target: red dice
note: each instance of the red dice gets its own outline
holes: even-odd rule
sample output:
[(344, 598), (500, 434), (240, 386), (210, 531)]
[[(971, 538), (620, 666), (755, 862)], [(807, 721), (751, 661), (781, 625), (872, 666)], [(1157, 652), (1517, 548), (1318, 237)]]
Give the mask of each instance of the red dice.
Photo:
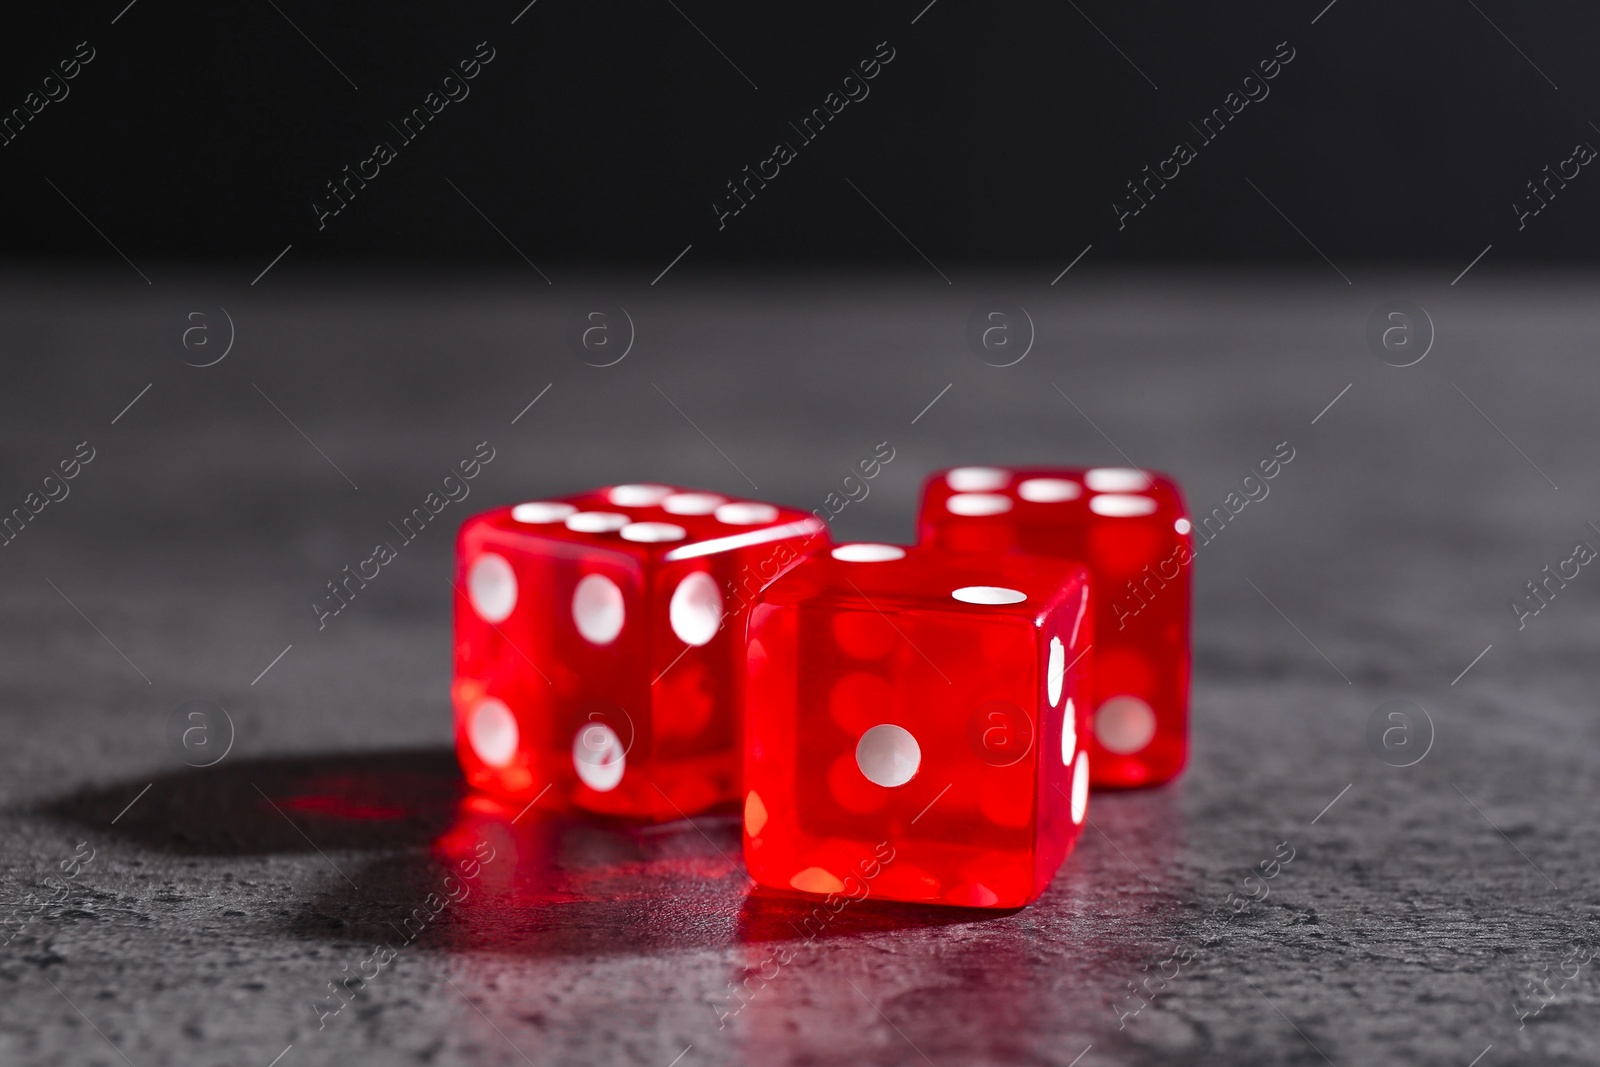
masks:
[(1082, 712), (1092, 625), (1087, 572), (1081, 565), (1043, 558), (954, 556), (924, 548), (851, 543), (811, 557), (770, 585), (749, 617), (744, 849), (749, 874), (762, 886), (824, 894), (999, 908), (1023, 906), (1042, 892), (1079, 835), (1090, 785)]
[(934, 474), (924, 486), (918, 534), (925, 545), (987, 559), (1004, 552), (1084, 562), (1092, 571), (1097, 602), (1089, 741), (1095, 786), (1132, 787), (1160, 784), (1178, 776), (1186, 761), (1190, 649), (1191, 525), (1179, 487), (1171, 478), (1152, 472), (1123, 468), (1061, 469), (962, 467)]
[(459, 759), (471, 785), (517, 798), (543, 795), (589, 810), (656, 821), (678, 818), (738, 798), (744, 694), (744, 623), (755, 598), (768, 583), (828, 541), (824, 524), (803, 511), (660, 485), (621, 485), (560, 499), (529, 502), (476, 515), (463, 524), (457, 543), (453, 698)]

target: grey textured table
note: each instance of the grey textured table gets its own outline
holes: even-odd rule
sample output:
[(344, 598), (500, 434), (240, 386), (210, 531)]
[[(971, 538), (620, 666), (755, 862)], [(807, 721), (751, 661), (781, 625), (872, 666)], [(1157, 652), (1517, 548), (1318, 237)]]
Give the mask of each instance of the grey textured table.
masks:
[[(12, 270), (0, 288), (3, 508), (15, 507), (86, 440), (95, 458), (0, 551), (3, 714), (0, 1063), (138, 1064), (890, 1064), (1596, 1063), (1600, 1053), (1595, 965), (1582, 963), (1596, 913), (1596, 577), (1586, 567), (1519, 631), (1511, 600), (1581, 539), (1599, 548), (1594, 279), (1413, 276), (1098, 275), (1086, 261), (1053, 288), (1045, 277), (714, 279), (681, 267), (653, 289), (643, 279), (322, 275), (281, 266), (255, 289), (244, 266), (181, 277), (146, 264), (156, 283)], [(1196, 512), (1211, 510), (1254, 463), (1288, 440), (1296, 458), (1197, 560), (1192, 766), (1172, 788), (1093, 797), (1090, 830), (1038, 905), (1002, 915), (861, 903), (803, 942), (800, 903), (747, 891), (730, 817), (638, 830), (530, 813), (515, 825), (462, 795), (449, 747), (449, 561), (454, 525), (472, 509), (614, 481), (661, 479), (815, 507), (884, 439), (896, 458), (836, 523), (838, 537), (908, 540), (921, 475), (946, 463), (1051, 461), (1151, 465), (1179, 476)], [(496, 453), (474, 485), (320, 632), (311, 604), (484, 439)], [(327, 983), (357, 972), (480, 838), (494, 857), (338, 1014)], [(1027, 359), (1003, 370), (978, 361), (962, 338), (982, 291), (1026, 306), (1038, 333)], [(1397, 296), (1426, 306), (1438, 339), (1419, 365), (1385, 366), (1363, 340), (1369, 312)], [(598, 299), (626, 306), (637, 336), (624, 361), (586, 367), (563, 340), (573, 312)], [(232, 749), (211, 768), (184, 767), (172, 746), (175, 715), (191, 701), (228, 710)], [(1368, 747), (1368, 719), (1390, 699), (1418, 703), (1413, 767), (1392, 767)], [(185, 367), (173, 342), (186, 320), (225, 335), (222, 306), (237, 330), (231, 352), (213, 367)], [(1258, 864), (1293, 850), (1257, 906), (1230, 913)]]

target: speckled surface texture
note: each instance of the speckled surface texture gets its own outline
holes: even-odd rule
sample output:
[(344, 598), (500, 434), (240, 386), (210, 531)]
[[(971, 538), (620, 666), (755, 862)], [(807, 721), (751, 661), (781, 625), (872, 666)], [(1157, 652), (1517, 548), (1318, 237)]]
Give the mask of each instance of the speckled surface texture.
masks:
[[(12, 271), (0, 288), (0, 481), (8, 510), (86, 439), (95, 458), (0, 554), (0, 856), (0, 1064), (856, 1064), (1590, 1064), (1600, 1061), (1597, 932), (1596, 645), (1600, 578), (1586, 567), (1519, 631), (1511, 599), (1582, 540), (1600, 548), (1600, 372), (1593, 278), (1448, 277), (1151, 275), (937, 280), (931, 278), (589, 280), (556, 288), (492, 278), (292, 276), (252, 289), (223, 271), (155, 285)], [(449, 748), (449, 555), (454, 527), (469, 509), (620, 481), (661, 479), (814, 508), (884, 439), (897, 457), (835, 524), (838, 537), (909, 540), (918, 481), (929, 468), (964, 462), (1138, 463), (1174, 473), (1197, 512), (1221, 503), (1241, 474), (1287, 439), (1296, 458), (1197, 560), (1192, 766), (1170, 789), (1093, 797), (1083, 842), (1039, 904), (1011, 914), (853, 904), (808, 942), (796, 933), (805, 905), (748, 891), (730, 816), (641, 830), (530, 812), (517, 822), (463, 796)], [(466, 503), (452, 506), (323, 631), (309, 605), (483, 439), (497, 450)], [(1018, 366), (986, 367), (962, 340), (980, 282), (1029, 308), (1038, 341)], [(1439, 332), (1427, 359), (1403, 370), (1378, 362), (1363, 339), (1372, 308), (1396, 296), (1422, 302)], [(637, 344), (616, 367), (584, 366), (561, 339), (583, 299), (620, 302), (636, 322)], [(214, 767), (186, 768), (170, 744), (186, 701), (227, 708), (233, 746)], [(170, 341), (189, 306), (227, 306), (237, 345), (213, 368), (184, 367)], [(1413, 767), (1390, 767), (1367, 744), (1368, 717), (1391, 699), (1421, 705)], [(463, 900), (425, 905), (476, 848), (483, 856)], [(373, 955), (420, 906), (430, 920), (378, 970)], [(327, 983), (362, 971), (375, 976), (339, 1011)], [(1239, 915), (1229, 901), (1269, 893)]]

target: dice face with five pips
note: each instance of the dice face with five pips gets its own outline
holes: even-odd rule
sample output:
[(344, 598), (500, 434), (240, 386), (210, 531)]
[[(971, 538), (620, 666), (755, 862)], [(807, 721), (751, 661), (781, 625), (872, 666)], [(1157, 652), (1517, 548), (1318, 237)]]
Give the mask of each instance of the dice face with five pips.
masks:
[(847, 544), (809, 558), (772, 584), (752, 613), (747, 636), (747, 715), (744, 774), (744, 853), (751, 877), (763, 887), (847, 896), (1000, 908), (1024, 906), (1042, 892), (1073, 845), (1086, 814), (1090, 757), (1082, 744), (1088, 661), (1081, 653), (1093, 642), (1087, 571), (1079, 564), (1011, 556), (985, 560), (896, 545)]
[(1179, 486), (1166, 475), (1129, 468), (1027, 468), (963, 467), (934, 473), (925, 484), (919, 518), (919, 537), (926, 546), (987, 559), (1003, 552), (1081, 561), (1092, 571), (1096, 601), (1095, 680), (1091, 697), (1089, 745), (1096, 787), (1134, 787), (1160, 784), (1178, 776), (1187, 760), (1192, 526)]
[(544, 802), (652, 821), (671, 820), (739, 799), (744, 690), (744, 627), (754, 601), (767, 584), (829, 541), (823, 523), (803, 511), (665, 485), (631, 484), (497, 509), (470, 518), (459, 532), (456, 563), (454, 704), (458, 755), (470, 784), (490, 791)]

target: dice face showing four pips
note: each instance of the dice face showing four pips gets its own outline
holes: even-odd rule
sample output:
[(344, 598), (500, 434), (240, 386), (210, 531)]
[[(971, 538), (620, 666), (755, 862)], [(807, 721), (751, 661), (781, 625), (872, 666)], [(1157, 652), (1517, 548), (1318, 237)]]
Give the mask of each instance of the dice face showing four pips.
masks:
[(564, 498), (528, 502), (471, 517), (460, 530), (457, 549), (454, 704), (458, 755), (471, 785), (511, 796), (541, 796), (587, 810), (651, 821), (675, 819), (740, 799), (745, 617), (764, 586), (828, 541), (823, 523), (802, 511), (661, 485), (621, 485)]
[(936, 473), (924, 487), (918, 545), (832, 544), (822, 521), (797, 509), (660, 484), (621, 485), (487, 511), (465, 521), (457, 540), (453, 701), (459, 759), (470, 785), (511, 799), (659, 823), (721, 806), (743, 806), (745, 864), (757, 884), (782, 891), (993, 908), (1020, 907), (1037, 898), (1076, 843), (1091, 787), (1156, 785), (1178, 775), (1187, 757), (1190, 525), (1177, 484), (1156, 473), (1120, 468), (963, 468)]
[(1080, 833), (1089, 791), (1089, 757), (1079, 742), (1086, 725), (1080, 713), (1089, 661), (1080, 654), (1092, 641), (1087, 572), (1080, 564), (1016, 557), (991, 562), (895, 545), (848, 544), (810, 558), (773, 583), (751, 615), (747, 639), (744, 847), (749, 874), (760, 886), (857, 897), (859, 885), (879, 899), (1015, 908), (1037, 898)]
[(1133, 787), (1160, 784), (1178, 776), (1186, 762), (1190, 650), (1191, 524), (1180, 489), (1172, 479), (1158, 473), (1127, 468), (1020, 468), (962, 467), (936, 473), (926, 482), (918, 521), (922, 544), (987, 559), (1003, 553), (1082, 561), (1091, 569), (1096, 605), (1095, 675), (1091, 700), (1089, 745), (1096, 787)]

